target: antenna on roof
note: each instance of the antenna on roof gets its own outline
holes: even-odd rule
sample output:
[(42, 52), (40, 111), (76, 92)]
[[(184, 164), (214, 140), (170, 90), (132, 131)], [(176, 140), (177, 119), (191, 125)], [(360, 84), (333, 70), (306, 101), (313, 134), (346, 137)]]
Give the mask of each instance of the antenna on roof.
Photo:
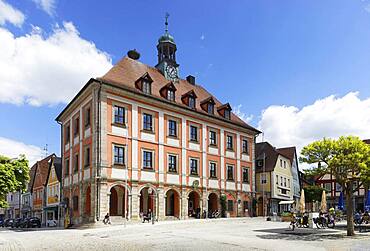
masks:
[(45, 157), (49, 156), (48, 155), (48, 145), (47, 143), (43, 149), (45, 153)]
[(166, 12), (165, 17), (165, 31), (166, 35), (168, 32), (168, 20), (169, 14), (170, 13)]

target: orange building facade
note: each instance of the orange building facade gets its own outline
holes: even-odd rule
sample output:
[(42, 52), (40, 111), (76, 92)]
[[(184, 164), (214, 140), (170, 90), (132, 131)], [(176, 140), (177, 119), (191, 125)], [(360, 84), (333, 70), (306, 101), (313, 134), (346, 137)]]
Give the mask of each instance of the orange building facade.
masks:
[(190, 217), (199, 217), (204, 211), (210, 213), (221, 210), (220, 197), (226, 197), (226, 211), (231, 217), (249, 215), (254, 189), (254, 154), (255, 138), (259, 131), (248, 125), (231, 112), (231, 106), (220, 102), (203, 88), (195, 83), (194, 77), (190, 76), (185, 80), (179, 78), (175, 54), (177, 48), (173, 38), (166, 32), (158, 41), (158, 63), (154, 68), (138, 61), (139, 55), (136, 51), (131, 51), (101, 78), (91, 79), (57, 118), (62, 127), (62, 177), (63, 195), (73, 223), (91, 222), (101, 220), (107, 212), (112, 216), (122, 216), (134, 220), (151, 212), (160, 220), (171, 218), (186, 219)]

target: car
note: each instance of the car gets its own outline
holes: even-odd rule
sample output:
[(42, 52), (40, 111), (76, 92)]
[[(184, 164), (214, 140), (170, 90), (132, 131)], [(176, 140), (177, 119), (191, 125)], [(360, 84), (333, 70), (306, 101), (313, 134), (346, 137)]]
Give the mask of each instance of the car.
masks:
[(35, 217), (31, 217), (27, 218), (27, 219), (24, 224), (25, 227), (30, 228), (36, 227), (40, 228), (41, 226), (41, 220), (39, 218)]

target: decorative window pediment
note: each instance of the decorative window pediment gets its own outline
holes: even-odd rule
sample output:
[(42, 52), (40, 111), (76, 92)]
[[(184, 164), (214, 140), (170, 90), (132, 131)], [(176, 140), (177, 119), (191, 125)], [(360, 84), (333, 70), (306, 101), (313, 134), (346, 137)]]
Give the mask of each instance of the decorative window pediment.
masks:
[(215, 102), (213, 98), (214, 97), (210, 97), (204, 100), (200, 103), (201, 108), (206, 112), (210, 114), (214, 114), (214, 108)]
[(164, 86), (160, 89), (160, 95), (164, 98), (170, 101), (175, 101), (175, 93), (177, 90), (173, 82), (170, 82)]

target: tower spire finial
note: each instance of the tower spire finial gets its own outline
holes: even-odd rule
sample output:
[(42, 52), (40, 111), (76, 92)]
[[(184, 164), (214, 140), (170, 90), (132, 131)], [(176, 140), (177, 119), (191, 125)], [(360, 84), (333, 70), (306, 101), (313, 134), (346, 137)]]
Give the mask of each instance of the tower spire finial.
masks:
[(166, 12), (165, 17), (165, 31), (166, 35), (168, 32), (168, 20), (169, 14), (170, 13)]

